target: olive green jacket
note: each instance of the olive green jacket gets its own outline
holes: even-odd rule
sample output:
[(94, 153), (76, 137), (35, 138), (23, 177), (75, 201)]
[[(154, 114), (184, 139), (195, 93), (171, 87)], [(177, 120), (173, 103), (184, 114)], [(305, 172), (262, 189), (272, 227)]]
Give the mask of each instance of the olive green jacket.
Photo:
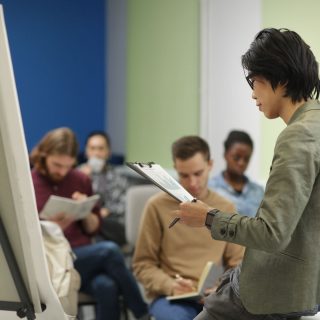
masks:
[(255, 218), (246, 217), (236, 214), (232, 215), (221, 212), (214, 218), (211, 232), (214, 239), (227, 241), (239, 244), (247, 247), (240, 277), (240, 299), (247, 310), (254, 314), (265, 314), (297, 312), (314, 308), (320, 301), (320, 148), (320, 102), (311, 100), (299, 108), (292, 116), (286, 128), (282, 131), (277, 140), (269, 178), (266, 187), (264, 197)]

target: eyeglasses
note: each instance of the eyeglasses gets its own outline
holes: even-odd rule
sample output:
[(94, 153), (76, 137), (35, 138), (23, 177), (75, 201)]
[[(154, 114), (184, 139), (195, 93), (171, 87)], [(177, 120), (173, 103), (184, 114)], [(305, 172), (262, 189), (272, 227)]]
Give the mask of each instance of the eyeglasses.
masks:
[(244, 75), (248, 83), (252, 90), (254, 89), (254, 81), (252, 79), (252, 75), (248, 74), (247, 71), (248, 70), (243, 69)]
[(254, 82), (249, 75), (245, 77), (248, 83), (252, 90), (254, 89)]

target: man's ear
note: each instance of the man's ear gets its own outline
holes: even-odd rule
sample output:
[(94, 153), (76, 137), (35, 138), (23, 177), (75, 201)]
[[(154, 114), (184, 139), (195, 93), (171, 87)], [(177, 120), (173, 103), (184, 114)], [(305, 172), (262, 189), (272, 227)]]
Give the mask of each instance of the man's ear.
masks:
[(210, 169), (210, 171), (213, 169), (214, 161), (213, 159), (210, 159), (208, 162)]

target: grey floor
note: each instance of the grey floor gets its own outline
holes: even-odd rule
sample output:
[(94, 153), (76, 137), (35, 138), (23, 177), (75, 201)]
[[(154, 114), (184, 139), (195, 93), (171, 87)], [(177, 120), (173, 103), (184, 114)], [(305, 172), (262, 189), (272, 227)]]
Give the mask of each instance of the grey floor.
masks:
[[(95, 320), (95, 316), (94, 307), (89, 305), (88, 306), (84, 306), (80, 307), (82, 308), (81, 312), (81, 316), (80, 320)], [(129, 320), (135, 320), (135, 318), (129, 311)], [(124, 320), (124, 318), (125, 317), (121, 316), (121, 320)]]

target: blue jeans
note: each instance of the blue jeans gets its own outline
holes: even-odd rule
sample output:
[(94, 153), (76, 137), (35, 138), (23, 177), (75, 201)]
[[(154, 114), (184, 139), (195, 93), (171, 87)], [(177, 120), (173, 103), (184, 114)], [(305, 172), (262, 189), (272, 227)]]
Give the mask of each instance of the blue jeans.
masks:
[(191, 320), (195, 318), (198, 313), (202, 310), (203, 307), (204, 306), (196, 302), (176, 301), (168, 301), (165, 297), (161, 297), (154, 300), (150, 306), (150, 314), (157, 320)]
[(125, 303), (137, 318), (142, 316), (148, 312), (148, 308), (141, 295), (135, 279), (131, 273), (127, 268), (123, 257), (118, 246), (114, 242), (108, 241), (104, 241), (93, 244), (72, 249), (77, 257), (75, 263), (75, 267), (81, 275), (81, 290), (93, 296), (97, 302), (96, 315), (96, 320), (120, 320), (120, 315), (119, 294), (123, 297)]

